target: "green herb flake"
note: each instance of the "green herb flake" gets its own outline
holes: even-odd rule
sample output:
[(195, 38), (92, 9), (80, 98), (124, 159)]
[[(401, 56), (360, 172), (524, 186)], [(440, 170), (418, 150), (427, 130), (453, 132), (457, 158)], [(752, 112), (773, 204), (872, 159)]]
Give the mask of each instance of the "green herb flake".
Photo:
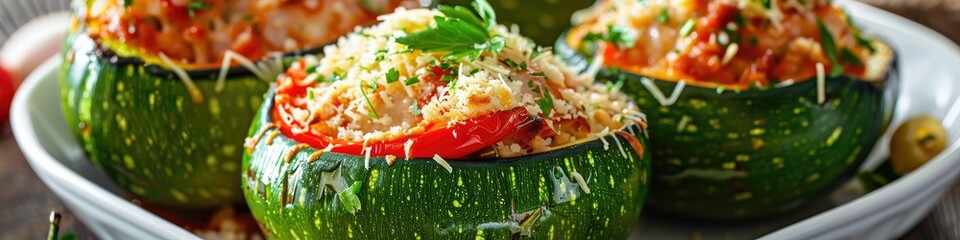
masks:
[(456, 87), (458, 82), (459, 78), (452, 78), (452, 79), (449, 83), (448, 93), (452, 96), (455, 94)]
[(863, 62), (849, 49), (845, 47), (840, 50), (842, 51), (841, 52), (840, 57), (841, 61), (855, 66), (863, 66)]
[(817, 23), (819, 31), (821, 38), (821, 44), (825, 53), (833, 66), (830, 73), (830, 77), (834, 77), (838, 76), (842, 73), (843, 69), (838, 60), (836, 46), (833, 38), (831, 34), (827, 28), (821, 20), (817, 18)]
[(412, 105), (411, 104), (410, 110), (415, 116), (419, 116), (422, 114), (420, 109), (418, 107), (418, 101), (415, 99)]
[(607, 39), (621, 48), (628, 48), (632, 47), (636, 40), (637, 34), (630, 28), (617, 25), (608, 25), (608, 34)]
[(333, 72), (327, 77), (326, 81), (331, 82), (335, 82), (343, 79), (343, 73)]
[(376, 61), (380, 61), (384, 60), (384, 59), (388, 52), (387, 50), (381, 49), (374, 53), (375, 59)]
[(689, 19), (681, 26), (680, 31), (681, 36), (687, 36), (693, 31), (696, 26), (696, 22), (695, 19), (691, 18), (692, 19)]
[(208, 9), (213, 6), (212, 4), (208, 3), (203, 0), (193, 0), (187, 5), (188, 11), (188, 13), (190, 17), (194, 17), (196, 13), (197, 12), (203, 10)]
[(361, 185), (359, 181), (355, 181), (350, 188), (345, 189), (337, 194), (340, 201), (341, 201), (342, 205), (346, 210), (352, 214), (354, 214), (361, 209), (361, 203), (359, 199), (356, 195), (359, 191)]
[(615, 82), (616, 83), (606, 82), (606, 91), (608, 92), (612, 92), (619, 91), (622, 87), (624, 83), (624, 80), (622, 79)]
[(133, 0), (124, 0), (124, 7), (129, 7), (133, 4)]
[[(364, 88), (364, 83), (367, 81), (361, 81), (359, 84), (360, 89), (365, 100), (368, 106), (370, 112), (368, 114), (371, 118), (378, 119), (379, 119), (379, 115), (373, 105), (368, 95), (368, 94)], [(374, 86), (376, 86), (375, 83)]]
[(869, 40), (865, 38), (861, 35), (856, 33), (855, 37), (855, 41), (857, 44), (859, 46), (867, 49), (871, 55), (875, 53), (877, 51), (876, 50)]
[(551, 114), (554, 107), (554, 102), (551, 95), (549, 91), (543, 91), (543, 97), (535, 100), (535, 103), (539, 106), (544, 117), (549, 117)]
[(409, 86), (413, 84), (418, 83), (420, 82), (419, 78), (416, 76), (408, 78), (403, 82), (405, 86)]
[(608, 25), (606, 33), (595, 33), (591, 32), (586, 34), (583, 38), (584, 42), (594, 42), (600, 40), (614, 44), (617, 48), (628, 48), (632, 47), (636, 40), (637, 34), (631, 28), (615, 25)]
[(660, 13), (657, 19), (659, 23), (664, 24), (670, 23), (669, 22), (669, 13), (668, 8), (663, 8)]
[(318, 65), (310, 67), (309, 66), (306, 70), (306, 73), (310, 74), (314, 74), (317, 73), (317, 68), (320, 66)]
[(386, 83), (389, 84), (395, 82), (399, 80), (399, 72), (394, 68), (390, 68), (385, 75)]

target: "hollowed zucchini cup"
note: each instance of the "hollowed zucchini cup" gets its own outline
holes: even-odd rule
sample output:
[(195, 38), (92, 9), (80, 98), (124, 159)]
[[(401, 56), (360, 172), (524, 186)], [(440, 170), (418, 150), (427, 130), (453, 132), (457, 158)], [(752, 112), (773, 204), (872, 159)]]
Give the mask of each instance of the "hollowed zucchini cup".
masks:
[[(485, 20), (493, 18), (489, 15), (474, 16), (468, 9), (443, 7), (439, 10), (409, 10), (382, 17), (382, 24), (359, 30), (325, 50), (324, 57), (299, 59), (278, 81), (278, 86), (262, 107), (248, 133), (248, 152), (244, 154), (242, 181), (247, 203), (266, 236), (286, 239), (407, 238), (538, 238), (606, 239), (625, 238), (639, 219), (650, 173), (650, 151), (646, 146), (644, 122), (626, 95), (607, 91), (569, 70), (548, 52), (538, 52), (532, 41)], [(463, 31), (480, 33), (474, 38), (430, 42), (447, 46), (463, 43), (469, 52), (475, 46), (504, 44), (497, 48), (482, 48), (476, 56), (456, 54), (464, 48), (425, 49), (420, 37), (452, 29), (435, 21), (457, 24)], [(614, 118), (607, 129), (597, 128), (611, 108), (633, 115)], [(582, 101), (606, 103), (585, 109), (566, 108)], [(559, 143), (561, 134), (584, 133), (564, 143)], [(574, 113), (585, 115), (565, 122), (562, 116)], [(484, 0), (478, 9), (490, 9)], [(548, 73), (540, 71), (549, 67), (558, 71)], [(552, 101), (554, 106), (532, 103)], [(558, 81), (550, 76), (561, 76), (567, 79)], [(542, 54), (536, 61), (532, 51)]]
[[(268, 22), (272, 20), (259, 12), (231, 12), (222, 9), (244, 7), (239, 4), (216, 1), (200, 1), (203, 5), (178, 6), (169, 2), (138, 0), (133, 1), (79, 1), (75, 2), (70, 34), (64, 48), (61, 72), (61, 95), (65, 118), (85, 149), (89, 160), (135, 198), (158, 205), (182, 208), (206, 208), (242, 202), (240, 183), (235, 179), (240, 174), (244, 134), (263, 99), (270, 83), (290, 57), (301, 54), (299, 50), (288, 51), (283, 57), (262, 57), (277, 49), (263, 39), (240, 33), (239, 39), (227, 39), (225, 43), (252, 42), (248, 46), (234, 49), (235, 58), (250, 61), (248, 67), (240, 66), (236, 60), (223, 65), (213, 57), (217, 51), (198, 47), (224, 43), (212, 39), (202, 45), (196, 37), (181, 37), (182, 24), (218, 19), (219, 15), (246, 14), (240, 22), (228, 22), (229, 26)], [(297, 49), (319, 42), (330, 41), (353, 28), (339, 29), (332, 28), (313, 36), (320, 39), (298, 38)], [(335, 24), (361, 24), (374, 19), (371, 13), (358, 12), (354, 19), (343, 19)], [(210, 26), (193, 26), (184, 31), (195, 33), (215, 34)], [(265, 15), (282, 11), (299, 12), (303, 6), (287, 5)], [(161, 10), (159, 15), (141, 11), (155, 7)], [(184, 50), (169, 56), (162, 52)], [(109, 28), (123, 25), (118, 32)]]
[[(767, 217), (796, 208), (809, 199), (833, 189), (854, 174), (886, 127), (892, 114), (897, 88), (897, 75), (890, 47), (877, 40), (867, 40), (873, 52), (861, 62), (874, 65), (883, 71), (868, 79), (861, 74), (850, 74), (850, 63), (844, 62), (842, 74), (830, 75), (831, 68), (826, 68), (821, 86), (816, 75), (800, 81), (775, 81), (759, 87), (752, 82), (741, 88), (718, 84), (709, 77), (679, 80), (642, 73), (647, 70), (608, 64), (609, 58), (599, 70), (597, 79), (622, 88), (649, 116), (651, 149), (654, 158), (649, 207), (655, 211), (678, 217), (711, 220), (752, 219)], [(585, 38), (565, 34), (557, 42), (556, 51), (565, 61), (585, 71), (597, 60), (597, 46), (570, 47)], [(683, 18), (659, 23), (661, 27), (683, 30), (683, 25), (704, 23), (701, 17), (691, 21)], [(682, 6), (666, 6), (651, 5), (642, 7), (661, 14), (676, 14)], [(797, 65), (790, 68), (816, 70), (816, 65)], [(824, 11), (840, 11), (830, 6), (816, 6)], [(646, 47), (637, 42), (633, 47), (617, 46), (622, 49)], [(733, 22), (745, 15), (740, 8)], [(848, 29), (854, 31), (860, 40), (859, 31), (850, 25)], [(729, 30), (729, 24), (720, 23), (721, 29)], [(700, 30), (694, 26), (687, 34), (693, 34)], [(741, 46), (752, 41), (743, 36)], [(716, 15), (712, 7), (706, 15)], [(609, 49), (616, 43), (604, 43)], [(783, 26), (788, 29), (799, 27)]]

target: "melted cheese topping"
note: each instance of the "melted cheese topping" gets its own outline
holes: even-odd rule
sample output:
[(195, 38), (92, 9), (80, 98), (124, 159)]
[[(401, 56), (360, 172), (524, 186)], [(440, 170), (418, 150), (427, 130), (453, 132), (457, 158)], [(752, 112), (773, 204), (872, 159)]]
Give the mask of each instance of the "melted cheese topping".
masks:
[[(478, 117), (522, 107), (532, 115), (543, 115), (545, 124), (524, 128), (531, 134), (518, 134), (492, 146), (499, 156), (512, 156), (543, 151), (598, 137), (596, 133), (634, 124), (633, 117), (642, 115), (634, 105), (628, 103), (626, 96), (594, 83), (593, 76), (581, 76), (567, 67), (548, 51), (542, 51), (533, 42), (502, 26), (495, 27), (492, 31), (506, 40), (504, 51), (497, 53), (485, 52), (475, 61), (444, 62), (444, 53), (426, 52), (408, 49), (406, 45), (396, 43), (394, 38), (430, 27), (439, 11), (422, 9), (412, 10), (399, 9), (393, 14), (381, 16), (382, 23), (359, 30), (342, 38), (336, 44), (325, 47), (323, 58), (307, 57), (299, 67), (312, 70), (302, 80), (286, 75), (280, 79), (278, 89), (293, 85), (310, 86), (304, 99), (293, 99), (279, 94), (276, 100), (285, 122), (308, 127), (300, 132), (311, 131), (317, 135), (334, 136), (339, 140), (365, 143), (391, 140), (424, 133), (434, 128), (445, 127)], [(540, 103), (550, 95), (553, 107), (544, 112)], [(388, 75), (394, 71), (399, 74), (396, 82), (387, 83)], [(419, 79), (417, 83), (409, 83), (411, 78)], [(453, 134), (455, 138), (470, 137)]]

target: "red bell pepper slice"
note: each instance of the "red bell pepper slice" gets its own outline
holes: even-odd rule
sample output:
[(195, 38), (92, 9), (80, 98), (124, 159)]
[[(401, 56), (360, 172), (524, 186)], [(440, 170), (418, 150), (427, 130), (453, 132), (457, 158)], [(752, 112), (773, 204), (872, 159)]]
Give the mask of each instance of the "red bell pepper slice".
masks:
[(430, 158), (436, 155), (453, 160), (466, 157), (500, 141), (528, 125), (536, 119), (524, 108), (520, 107), (475, 118), (443, 128), (427, 132), (417, 136), (413, 136), (381, 142), (370, 143), (342, 142), (330, 136), (323, 136), (308, 132), (295, 134), (291, 131), (292, 126), (282, 122), (276, 105), (272, 116), (281, 133), (301, 143), (305, 143), (316, 149), (325, 149), (328, 145), (333, 144), (332, 152), (357, 155), (366, 155), (365, 148), (370, 147), (370, 157), (379, 157), (390, 155), (401, 157), (407, 156), (405, 145), (408, 140), (414, 140), (409, 153), (409, 158)]

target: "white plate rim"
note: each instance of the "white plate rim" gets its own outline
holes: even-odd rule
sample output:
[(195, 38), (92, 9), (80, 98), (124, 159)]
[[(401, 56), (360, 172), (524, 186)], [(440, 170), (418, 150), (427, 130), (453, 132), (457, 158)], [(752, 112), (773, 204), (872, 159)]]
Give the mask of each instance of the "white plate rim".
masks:
[[(851, 226), (862, 228), (873, 226), (899, 212), (896, 208), (887, 208), (914, 196), (930, 196), (921, 194), (903, 194), (904, 192), (930, 191), (942, 189), (942, 185), (954, 182), (960, 172), (960, 158), (956, 158), (960, 150), (960, 143), (953, 143), (949, 148), (912, 174), (890, 184), (882, 189), (856, 199), (844, 205), (836, 207), (764, 236), (763, 239), (788, 239), (831, 238), (842, 237), (844, 231), (850, 231)], [(65, 190), (89, 193), (86, 201), (105, 203), (113, 207), (106, 210), (108, 216), (113, 216), (113, 221), (125, 221), (140, 230), (144, 232), (167, 238), (182, 239), (199, 239), (195, 235), (121, 198), (81, 176), (56, 160), (43, 148), (32, 129), (34, 124), (30, 121), (28, 96), (19, 93), (14, 98), (11, 110), (11, 117), (11, 126), (17, 141), (23, 152), (30, 153), (26, 157), (33, 168), (46, 184), (51, 184), (52, 180), (45, 177), (52, 176), (69, 188)], [(924, 26), (896, 15), (863, 3), (846, 0), (839, 0), (835, 3), (841, 6), (851, 6), (875, 16), (872, 20), (925, 38), (953, 53), (956, 57), (960, 58), (960, 47), (942, 35)], [(58, 57), (54, 57), (43, 64), (25, 80), (19, 92), (32, 92), (41, 80), (56, 72), (62, 62)], [(956, 120), (955, 116), (948, 115), (948, 120)], [(96, 219), (104, 222), (111, 219)], [(960, 105), (955, 101), (952, 106)], [(823, 231), (809, 231), (815, 229)]]

